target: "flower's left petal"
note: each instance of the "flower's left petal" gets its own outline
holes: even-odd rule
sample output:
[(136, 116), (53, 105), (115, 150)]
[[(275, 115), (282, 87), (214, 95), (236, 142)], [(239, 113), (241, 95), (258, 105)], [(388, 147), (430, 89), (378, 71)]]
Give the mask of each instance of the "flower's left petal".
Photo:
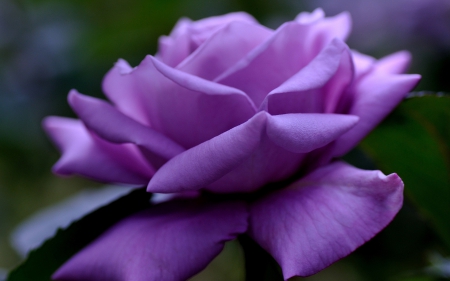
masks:
[(323, 269), (341, 258), (345, 257), (380, 231), (390, 222), (402, 206), (403, 196), (403, 181), (395, 174), (386, 176), (379, 171), (363, 171), (342, 162), (336, 162), (327, 166), (320, 168), (299, 181), (284, 189), (271, 194), (253, 204), (250, 211), (249, 234), (265, 249), (275, 258), (282, 268), (285, 280), (294, 276), (309, 276)]
[(154, 167), (158, 168), (169, 159), (184, 151), (181, 146), (165, 136), (149, 127), (145, 126), (140, 123), (135, 121), (117, 110), (113, 106), (102, 100), (80, 94), (76, 90), (72, 90), (69, 95), (68, 99), (71, 106), (86, 126), (102, 138), (113, 143), (133, 143), (143, 150), (144, 154)]
[(140, 185), (146, 184), (153, 174), (155, 170), (147, 164), (145, 160), (134, 145), (128, 144), (112, 144), (92, 134), (86, 129), (81, 121), (73, 119), (58, 117), (47, 117), (43, 122), (43, 127), (63, 154), (53, 168), (54, 172), (61, 175), (67, 175), (76, 174), (88, 177), (97, 180), (107, 182)]
[(52, 278), (56, 280), (73, 281), (143, 281), (152, 280), (165, 281), (186, 280), (200, 271), (222, 250), (225, 242), (234, 239), (237, 235), (246, 231), (248, 215), (246, 205), (242, 202), (229, 202), (212, 204), (195, 201), (173, 201), (154, 206), (147, 210), (131, 216), (119, 222), (74, 256), (53, 274)]

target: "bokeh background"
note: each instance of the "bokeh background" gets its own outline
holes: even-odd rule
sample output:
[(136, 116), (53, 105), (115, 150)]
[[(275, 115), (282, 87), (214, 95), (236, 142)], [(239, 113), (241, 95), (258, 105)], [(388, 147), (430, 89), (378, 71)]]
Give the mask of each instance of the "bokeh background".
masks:
[[(158, 36), (168, 34), (180, 16), (195, 19), (237, 11), (247, 11), (263, 24), (272, 28), (292, 19), (300, 12), (322, 7), (328, 16), (349, 10), (353, 19), (353, 31), (348, 43), (351, 48), (378, 58), (400, 50), (408, 50), (414, 55), (410, 73), (421, 73), (424, 78), (414, 91), (450, 92), (450, 0), (262, 0), (65, 0), (0, 0), (0, 276), (20, 263), (22, 259), (10, 245), (10, 237), (13, 230), (33, 213), (87, 189), (98, 189), (100, 184), (80, 178), (58, 178), (50, 173), (51, 166), (58, 159), (58, 154), (41, 130), (41, 120), (48, 115), (75, 116), (66, 103), (66, 95), (72, 87), (83, 93), (101, 97), (101, 79), (119, 57), (136, 66), (148, 54), (155, 54)], [(450, 107), (447, 96), (439, 99), (431, 97), (408, 100), (356, 149), (345, 159), (360, 168), (381, 169), (386, 173), (397, 171), (406, 183), (406, 197), (404, 207), (391, 225), (375, 238), (352, 254), (324, 271), (305, 280), (395, 280), (421, 281), (450, 279)], [(237, 242), (228, 243), (224, 252), (203, 272), (192, 280), (243, 280), (243, 256)]]

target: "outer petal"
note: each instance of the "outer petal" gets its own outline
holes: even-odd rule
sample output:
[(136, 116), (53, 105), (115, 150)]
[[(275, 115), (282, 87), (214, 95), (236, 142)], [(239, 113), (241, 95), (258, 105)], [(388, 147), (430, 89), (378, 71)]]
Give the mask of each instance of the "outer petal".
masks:
[(351, 130), (339, 138), (336, 142), (334, 156), (341, 156), (347, 152), (352, 148), (383, 119), (395, 108), (412, 88), (417, 84), (421, 77), (420, 75), (404, 75), (380, 73), (379, 67), (385, 67), (385, 62), (380, 65), (375, 65), (371, 73), (366, 74), (351, 90), (354, 99), (352, 104), (348, 113), (360, 117), (360, 122)]
[(169, 36), (161, 36), (159, 39), (158, 53), (156, 57), (168, 65), (174, 67), (186, 58), (193, 51), (191, 45), (191, 32), (190, 28), (192, 24), (192, 20), (185, 18), (181, 18), (177, 23)]
[(303, 24), (296, 22), (290, 22), (283, 25), (277, 30), (272, 37), (251, 52), (234, 66), (214, 80), (217, 82), (237, 88), (242, 90), (250, 96), (258, 107), (268, 93), (296, 73), (306, 65), (334, 38), (344, 39), (347, 35), (349, 27), (349, 18), (347, 14), (342, 14), (326, 20), (313, 22), (309, 24)]
[(243, 22), (237, 21), (229, 24), (214, 34), (193, 53), (181, 63), (176, 68), (191, 74), (208, 80), (212, 80), (225, 71), (263, 41), (271, 34), (271, 30), (260, 25)]
[(410, 64), (412, 57), (411, 59), (411, 54), (407, 51), (401, 51), (394, 53), (385, 57), (381, 59), (377, 62), (376, 71), (380, 73), (389, 74), (400, 74), (405, 72), (408, 68)]
[(133, 83), (139, 88), (139, 95), (146, 108), (146, 112), (150, 118), (151, 127), (184, 146), (182, 147), (188, 148), (203, 142), (244, 122), (254, 115), (256, 110), (251, 100), (241, 91), (203, 79), (169, 67), (151, 56), (147, 57), (134, 71), (123, 77), (123, 79), (133, 79)]
[(57, 117), (47, 117), (43, 122), (44, 128), (49, 135), (62, 152), (62, 156), (54, 166), (53, 171), (58, 174), (63, 175), (77, 174), (101, 181), (107, 182), (131, 184), (141, 185), (146, 184), (153, 174), (155, 170), (149, 166), (143, 158), (135, 146), (128, 144), (117, 145), (109, 143), (94, 135), (87, 131), (81, 121), (73, 119)]
[[(323, 146), (331, 142), (356, 124), (358, 118), (350, 115), (318, 114), (292, 114), (272, 116), (265, 112), (260, 112), (247, 122), (195, 147), (188, 150), (173, 158), (158, 170), (148, 185), (148, 191), (166, 193), (200, 189), (205, 187), (216, 192), (247, 192), (256, 190), (266, 183), (280, 179), (286, 175), (285, 171), (291, 171), (298, 167), (299, 161), (304, 157), (299, 153), (306, 153)], [(287, 160), (275, 161), (274, 157), (286, 156)], [(279, 148), (275, 149), (272, 144), (276, 144)], [(278, 170), (281, 165), (282, 171)], [(276, 175), (273, 171), (277, 171)]]
[(133, 69), (124, 59), (119, 59), (114, 66), (105, 76), (103, 80), (102, 87), (105, 94), (115, 105), (117, 109), (126, 115), (143, 124), (148, 125), (150, 124), (146, 106), (145, 105), (146, 100), (145, 100), (143, 92), (135, 81), (133, 75), (126, 75), (133, 71)]
[(321, 8), (317, 8), (312, 12), (311, 13), (307, 12), (302, 12), (296, 16), (295, 21), (296, 21), (303, 24), (307, 24), (315, 22), (320, 20), (324, 20), (322, 19), (325, 18), (325, 14), (323, 10)]
[(376, 63), (376, 59), (372, 57), (358, 52), (354, 50), (352, 50), (352, 57), (355, 69), (355, 77), (358, 79), (362, 76), (369, 72), (375, 64)]
[(132, 143), (140, 147), (154, 167), (159, 168), (165, 162), (176, 155), (184, 151), (182, 147), (168, 138), (153, 129), (143, 125), (124, 115), (119, 112), (105, 101), (80, 94), (73, 89), (69, 94), (68, 100), (71, 106), (87, 127), (92, 130), (101, 137), (106, 140), (115, 143)]
[(52, 276), (54, 280), (73, 281), (77, 280), (90, 281), (138, 281), (157, 280), (164, 281), (175, 280), (185, 280), (203, 269), (223, 248), (225, 242), (234, 239), (237, 235), (246, 231), (247, 227), (247, 211), (243, 202), (232, 202), (209, 204), (203, 204), (199, 202), (179, 201), (165, 203), (154, 206), (147, 210), (131, 216), (119, 222), (103, 234), (97, 239), (73, 257)]
[(401, 208), (403, 197), (403, 182), (395, 173), (387, 176), (378, 171), (365, 171), (357, 169), (341, 162), (335, 162), (312, 173), (301, 180), (284, 189), (272, 194), (258, 201), (251, 207), (249, 233), (262, 247), (269, 251), (281, 266), (285, 280), (296, 275), (303, 276), (311, 275), (321, 270), (341, 258), (347, 255), (372, 237), (387, 225)]
[(334, 113), (339, 103), (344, 97), (346, 89), (353, 79), (353, 66), (350, 52), (346, 44), (338, 39), (335, 39), (325, 48), (306, 66), (278, 87), (270, 92), (263, 102), (261, 106), (272, 114), (299, 113)]

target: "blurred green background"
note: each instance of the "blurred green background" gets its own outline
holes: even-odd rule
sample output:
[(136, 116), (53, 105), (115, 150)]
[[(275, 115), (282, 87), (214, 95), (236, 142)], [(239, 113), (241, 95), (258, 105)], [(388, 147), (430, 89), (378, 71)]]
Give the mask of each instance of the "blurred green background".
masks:
[[(415, 91), (450, 92), (450, 0), (340, 0), (310, 0), (306, 1), (286, 0), (126, 0), (30, 0), (26, 1), (0, 0), (0, 269), (10, 270), (22, 260), (9, 244), (10, 233), (19, 223), (34, 213), (84, 189), (96, 189), (100, 184), (79, 178), (58, 178), (49, 171), (59, 156), (42, 131), (40, 124), (43, 117), (49, 115), (75, 116), (66, 103), (67, 92), (73, 87), (88, 95), (102, 96), (100, 85), (103, 76), (119, 57), (136, 66), (147, 54), (155, 54), (158, 36), (168, 34), (180, 16), (195, 19), (237, 11), (245, 11), (256, 17), (262, 24), (275, 28), (285, 21), (291, 20), (300, 12), (322, 7), (329, 16), (346, 10), (352, 13), (354, 30), (348, 41), (350, 47), (378, 58), (399, 50), (408, 50), (414, 55), (410, 73), (422, 73), (423, 79)], [(320, 273), (305, 280), (448, 280), (450, 276), (450, 160), (450, 97), (422, 97), (409, 99), (397, 110), (356, 149), (346, 156), (346, 160), (361, 168), (381, 169), (386, 173), (396, 172), (404, 179), (406, 191), (405, 205), (393, 222), (378, 236), (346, 258)], [(242, 250), (236, 242), (228, 243), (224, 252), (202, 273), (192, 280), (243, 280)]]

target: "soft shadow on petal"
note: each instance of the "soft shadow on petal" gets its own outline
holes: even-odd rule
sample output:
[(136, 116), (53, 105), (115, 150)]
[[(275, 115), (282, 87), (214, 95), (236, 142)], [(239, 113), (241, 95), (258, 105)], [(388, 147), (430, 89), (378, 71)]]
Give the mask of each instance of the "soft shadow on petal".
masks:
[[(350, 115), (324, 114), (288, 114), (272, 116), (267, 113), (266, 133), (263, 137), (260, 144), (251, 155), (246, 158), (241, 164), (219, 179), (205, 188), (216, 193), (245, 192), (252, 192), (268, 184), (286, 179), (297, 171), (302, 168), (302, 163), (310, 164), (311, 160), (306, 160), (309, 156), (322, 148), (353, 127), (358, 122), (358, 117)], [(311, 159), (318, 162), (320, 156), (315, 159)]]
[(335, 39), (326, 47), (306, 66), (278, 87), (270, 92), (263, 102), (261, 106), (273, 115), (289, 113), (333, 113), (353, 78), (353, 66), (349, 49), (345, 43), (338, 39)]
[(330, 114), (289, 114), (272, 116), (266, 112), (262, 111), (245, 123), (182, 153), (173, 158), (159, 169), (149, 183), (147, 190), (151, 192), (165, 193), (204, 189), (219, 193), (242, 192), (253, 192), (268, 183), (284, 179), (298, 169), (305, 153), (326, 145), (354, 126), (358, 120), (358, 116)]
[(393, 218), (402, 206), (403, 196), (403, 181), (395, 174), (385, 176), (379, 171), (366, 171), (355, 168), (342, 162), (336, 162), (317, 170), (299, 181), (256, 202), (251, 206), (249, 232), (254, 239), (275, 258), (282, 268), (285, 279), (295, 276), (309, 276), (323, 269), (339, 259), (347, 255), (371, 238), (385, 227)]
[(193, 53), (181, 63), (177, 67), (177, 69), (208, 80), (212, 80), (222, 73), (238, 61), (254, 48), (265, 40), (273, 31), (260, 25), (237, 21), (231, 23), (214, 34)]
[(242, 202), (206, 203), (185, 200), (187, 201), (173, 201), (154, 206), (147, 210), (131, 216), (119, 222), (74, 256), (67, 262), (52, 276), (54, 280), (69, 281), (81, 280), (88, 281), (144, 281), (151, 280), (170, 281), (185, 280), (202, 270), (223, 248), (225, 242), (234, 239), (237, 235), (246, 231), (248, 215), (246, 205)]
[(47, 117), (43, 122), (44, 129), (51, 138), (63, 154), (53, 168), (54, 172), (61, 175), (69, 175), (76, 174), (88, 177), (97, 180), (105, 182), (140, 185), (146, 184), (153, 174), (155, 170), (147, 164), (145, 160), (134, 145), (128, 144), (112, 144), (90, 133), (79, 120), (59, 117)]
[(274, 32), (273, 36), (252, 51), (235, 65), (214, 80), (219, 83), (240, 89), (248, 94), (257, 106), (259, 106), (267, 94), (300, 70), (305, 66), (327, 45), (335, 38), (345, 39), (349, 30), (350, 24), (349, 18), (347, 14), (341, 14), (334, 17), (312, 22), (308, 24), (303, 24), (293, 21), (284, 24)]
[(264, 136), (260, 143), (254, 151), (240, 163), (234, 167), (226, 174), (210, 184), (204, 189), (216, 193), (245, 193), (254, 192), (269, 183), (284, 180), (295, 173), (301, 166), (305, 158), (306, 154), (302, 153), (295, 153), (287, 150), (277, 145), (272, 141), (268, 137)]
[(132, 119), (116, 110), (113, 106), (102, 100), (80, 94), (73, 89), (68, 96), (69, 103), (78, 116), (88, 128), (104, 139), (113, 143), (133, 143), (143, 150), (143, 154), (155, 168), (159, 168), (163, 163), (184, 151), (184, 148), (170, 139), (158, 132)]
[(342, 156), (354, 147), (358, 143), (388, 115), (416, 85), (422, 76), (415, 74), (407, 74), (399, 75), (381, 74), (376, 70), (378, 65), (374, 65), (373, 73), (366, 74), (352, 89), (353, 103), (348, 113), (354, 115), (359, 116), (360, 120), (356, 126), (336, 140), (335, 152), (333, 156)]

